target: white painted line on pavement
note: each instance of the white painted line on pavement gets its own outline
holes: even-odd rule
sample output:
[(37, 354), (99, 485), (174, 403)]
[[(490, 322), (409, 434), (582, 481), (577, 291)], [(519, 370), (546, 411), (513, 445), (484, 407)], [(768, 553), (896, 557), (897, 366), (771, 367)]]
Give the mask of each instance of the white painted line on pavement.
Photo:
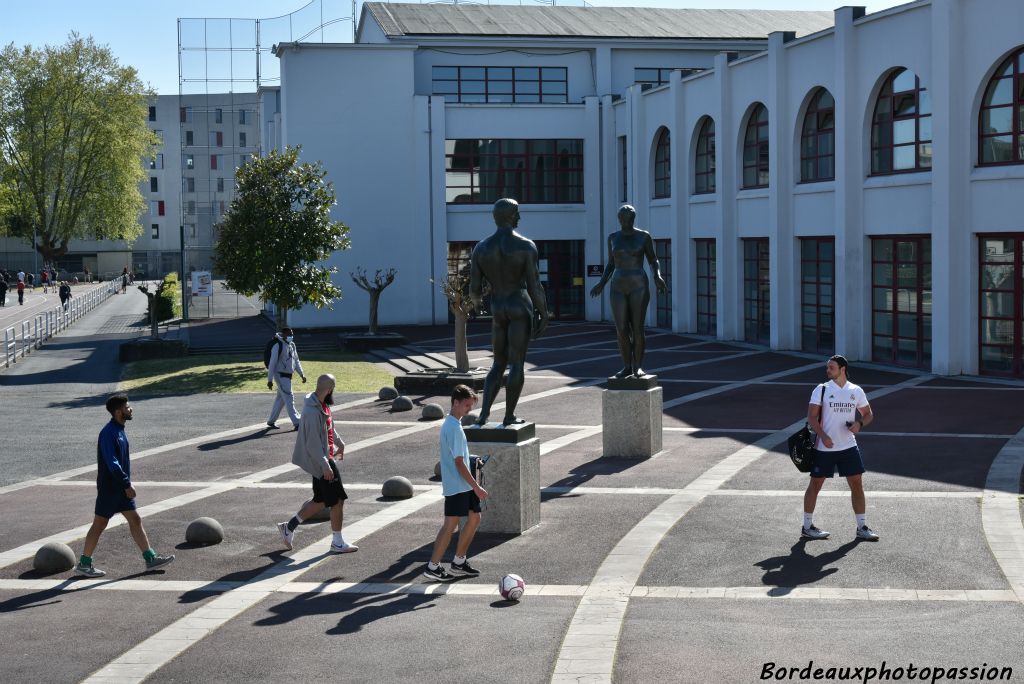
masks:
[[(1015, 602), (1017, 598), (1013, 590), (969, 589), (902, 589), (863, 587), (791, 587), (769, 586), (730, 587), (637, 586), (631, 590), (630, 598), (675, 599), (715, 599), (736, 600), (759, 599), (794, 600), (856, 600), (882, 602), (897, 601)], [(484, 596), (497, 597), (499, 593), (496, 585), (461, 581), (448, 584), (423, 582), (398, 583), (358, 582), (323, 582), (291, 581), (279, 586), (269, 586), (262, 591), (267, 595), (283, 594), (323, 595), (327, 594), (384, 595)], [(0, 590), (23, 591), (106, 591), (196, 593), (225, 593), (243, 589), (248, 583), (236, 581), (222, 582), (159, 580), (32, 580), (0, 579)], [(533, 600), (543, 597), (581, 597), (590, 589), (589, 585), (529, 584), (524, 597)], [(218, 609), (217, 618), (226, 618), (238, 608)], [(313, 565), (300, 570), (305, 573)]]
[(1021, 516), (1020, 501), (1020, 488), (1021, 478), (1024, 473), (1024, 428), (1003, 447), (989, 468), (982, 503), (982, 526), (989, 547), (1018, 600), (1024, 604), (1024, 521)]

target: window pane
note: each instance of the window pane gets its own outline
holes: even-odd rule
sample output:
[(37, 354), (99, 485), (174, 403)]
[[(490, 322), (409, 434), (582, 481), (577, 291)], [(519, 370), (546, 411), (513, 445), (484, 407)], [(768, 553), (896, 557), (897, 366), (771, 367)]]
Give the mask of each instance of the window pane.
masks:
[(566, 82), (544, 82), (541, 84), (542, 88), (542, 93), (547, 94), (566, 94)]
[(512, 87), (513, 85), (511, 81), (496, 81), (492, 80), (488, 82), (488, 92), (491, 94), (511, 94), (513, 91)]
[(814, 159), (805, 161), (801, 163), (801, 181), (812, 181), (817, 179), (816, 172), (815, 174), (816, 163)]
[(902, 91), (913, 90), (915, 87), (916, 78), (914, 73), (908, 69), (904, 69), (893, 79), (892, 86), (892, 92), (896, 93)]
[(828, 91), (823, 89), (820, 93), (818, 100), (817, 107), (820, 109), (830, 108), (834, 107), (834, 99)]
[(819, 179), (828, 179), (834, 177), (834, 157), (830, 156), (818, 159), (818, 173), (817, 175)]
[(485, 83), (482, 81), (467, 81), (463, 80), (461, 83), (461, 90), (463, 94), (481, 94), (485, 92)]
[(539, 69), (535, 67), (517, 67), (515, 70), (515, 78), (518, 80), (522, 79), (525, 80), (539, 80)]
[(892, 303), (891, 290), (887, 288), (877, 288), (873, 288), (873, 294), (872, 303), (873, 309), (884, 310), (892, 310)]
[(515, 89), (517, 94), (539, 94), (540, 83), (536, 81), (523, 81), (517, 80), (515, 84)]
[(874, 333), (877, 335), (891, 335), (893, 330), (893, 316), (890, 314), (877, 312), (873, 314), (874, 328)]
[(562, 80), (566, 80), (567, 76), (567, 70), (563, 67), (559, 67), (557, 68), (542, 68), (541, 72), (544, 79)]
[(510, 67), (490, 67), (488, 70), (488, 78), (493, 81), (496, 80), (511, 80), (513, 76), (513, 69)]
[(918, 141), (932, 141), (932, 117), (930, 116), (923, 116), (918, 119)]
[(872, 283), (877, 286), (878, 285), (885, 286), (892, 285), (892, 266), (889, 264), (879, 264), (877, 263), (873, 265), (873, 276)]
[(983, 292), (981, 298), (981, 304), (982, 308), (980, 314), (983, 317), (1012, 318), (1014, 314), (1014, 308), (1013, 303), (1014, 297), (1012, 293)]
[(658, 69), (654, 68), (636, 68), (634, 71), (634, 79), (637, 81), (658, 81)]
[(982, 162), (1004, 162), (1013, 160), (1013, 136), (1001, 136), (999, 137), (990, 137), (982, 139), (981, 143), (982, 147)]
[(912, 143), (916, 141), (915, 122), (914, 118), (909, 120), (902, 120), (894, 122), (893, 127), (893, 143), (898, 145), (903, 144)]
[(983, 101), (983, 106), (1002, 105), (1007, 105), (1012, 104), (1013, 96), (1013, 78), (1005, 78), (994, 81), (989, 87)]
[(432, 75), (433, 79), (458, 79), (458, 68), (449, 66), (434, 66), (432, 69)]
[(463, 80), (483, 80), (485, 77), (485, 69), (482, 67), (462, 67), (460, 70), (460, 78)]
[(899, 95), (894, 98), (894, 116), (899, 117), (912, 115), (916, 113), (917, 107), (917, 99), (913, 91), (912, 92)]
[(916, 145), (908, 145), (910, 146), (896, 147), (893, 151), (893, 170), (906, 170), (916, 168)]
[(933, 149), (931, 143), (923, 143), (918, 146), (918, 166), (923, 169), (931, 168), (932, 163)]

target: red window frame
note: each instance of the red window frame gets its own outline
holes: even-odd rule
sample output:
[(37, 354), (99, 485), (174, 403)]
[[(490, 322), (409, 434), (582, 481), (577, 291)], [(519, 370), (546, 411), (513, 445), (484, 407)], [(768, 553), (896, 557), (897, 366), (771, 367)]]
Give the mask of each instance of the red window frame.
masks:
[(216, 131), (216, 146), (218, 147), (222, 147), (223, 145), (223, 132), (221, 131)]
[(801, 347), (803, 351), (818, 353), (833, 353), (835, 345), (834, 329), (835, 303), (835, 239), (831, 237), (810, 237), (800, 239), (801, 254)]
[(768, 187), (769, 181), (769, 122), (767, 108), (762, 104), (757, 104), (750, 114), (745, 131), (743, 151), (743, 188), (747, 189)]
[(717, 296), (716, 239), (695, 239), (696, 267), (696, 285), (695, 289), (696, 299), (696, 333), (713, 336), (717, 334)]
[(763, 344), (770, 344), (770, 283), (769, 238), (743, 238), (743, 293), (744, 339), (748, 342)]
[[(979, 374), (987, 375), (1024, 378), (1024, 233), (979, 234), (979, 279), (978, 324)], [(991, 240), (1010, 241), (1012, 253), (997, 259), (996, 253), (989, 254), (986, 243)], [(1008, 369), (985, 364), (988, 349), (1002, 350), (1002, 356), (1009, 361)], [(998, 282), (991, 278), (992, 269), (1008, 269), (1008, 278), (1001, 278)], [(993, 308), (988, 305), (998, 303), (1002, 300), (1001, 312), (985, 315)], [(992, 341), (998, 335), (1009, 336), (1006, 342)], [(1004, 315), (1007, 307), (1011, 315)]]
[(210, 156), (210, 167), (212, 171), (218, 168), (218, 163), (217, 159), (218, 155), (214, 154)]
[[(804, 117), (801, 136), (801, 182), (816, 182), (834, 180), (835, 170), (835, 102), (830, 92), (824, 88), (819, 88), (812, 98)], [(827, 164), (823, 170), (823, 163)]]
[(659, 268), (667, 286), (665, 292), (660, 292), (655, 289), (656, 303), (656, 323), (660, 328), (672, 329), (672, 264), (671, 239), (655, 239), (654, 243), (655, 251), (659, 264)]
[(698, 134), (694, 167), (694, 177), (695, 187), (694, 194), (713, 194), (716, 190), (715, 133), (715, 127), (714, 120), (710, 117), (705, 117)]
[[(978, 166), (998, 166), (1024, 163), (1024, 47), (1018, 49), (999, 65), (987, 86), (979, 112), (978, 129)], [(1009, 129), (986, 131), (986, 117), (991, 127), (993, 117), (1005, 111), (1009, 116)], [(1008, 101), (990, 104), (1003, 84), (1008, 84), (1010, 89)], [(1010, 144), (1009, 159), (996, 159), (994, 154), (996, 150), (994, 144)], [(992, 159), (985, 160), (986, 151), (992, 152)]]
[(931, 240), (929, 236), (909, 235), (888, 235), (871, 237), (872, 275), (872, 360), (895, 365), (929, 369), (931, 365), (931, 299), (932, 295), (931, 256)]
[(159, 199), (158, 204), (158, 215), (160, 216), (164, 216), (165, 214), (165, 201)]
[[(930, 95), (920, 85), (920, 78), (908, 70), (900, 68), (892, 72), (886, 79), (876, 101), (872, 120), (871, 139), (871, 175), (889, 175), (931, 170), (932, 147)], [(907, 142), (895, 142), (896, 127), (912, 122), (914, 130), (914, 140)], [(905, 149), (913, 149), (914, 165), (896, 168), (898, 152)], [(905, 72), (914, 76), (914, 87), (895, 91), (895, 83)], [(909, 103), (913, 101), (912, 111), (897, 114), (898, 108)]]
[(670, 133), (668, 129), (663, 127), (660, 132), (657, 139), (654, 162), (654, 187), (653, 198), (658, 199), (671, 197), (671, 170), (670, 147)]
[(450, 140), (446, 141), (446, 199), (448, 204), (489, 204), (505, 196), (526, 204), (583, 204), (583, 141), (579, 139), (510, 139)]

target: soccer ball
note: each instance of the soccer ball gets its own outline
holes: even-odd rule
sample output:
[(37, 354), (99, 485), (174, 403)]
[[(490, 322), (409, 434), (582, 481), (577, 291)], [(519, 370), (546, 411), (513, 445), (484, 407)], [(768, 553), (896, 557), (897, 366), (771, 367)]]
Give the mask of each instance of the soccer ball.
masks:
[(525, 582), (520, 576), (513, 574), (506, 574), (499, 582), (499, 592), (504, 599), (511, 601), (518, 601), (522, 596), (525, 590)]

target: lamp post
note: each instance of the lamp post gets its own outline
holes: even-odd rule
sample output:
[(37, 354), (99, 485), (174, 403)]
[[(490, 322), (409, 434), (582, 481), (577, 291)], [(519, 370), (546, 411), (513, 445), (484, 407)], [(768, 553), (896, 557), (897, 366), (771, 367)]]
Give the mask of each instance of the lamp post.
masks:
[(37, 226), (33, 223), (33, 244), (32, 242), (34, 259), (33, 260), (33, 273), (38, 273), (38, 254), (39, 254), (37, 246)]

